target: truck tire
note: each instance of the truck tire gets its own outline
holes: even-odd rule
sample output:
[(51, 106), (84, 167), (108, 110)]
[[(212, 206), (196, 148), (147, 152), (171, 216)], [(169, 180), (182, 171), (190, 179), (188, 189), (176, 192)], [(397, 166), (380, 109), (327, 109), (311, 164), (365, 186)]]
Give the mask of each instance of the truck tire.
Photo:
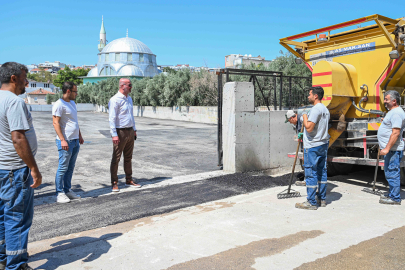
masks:
[(353, 168), (353, 164), (339, 163), (327, 162), (327, 173), (328, 177), (339, 175), (345, 175), (351, 172), (352, 168)]

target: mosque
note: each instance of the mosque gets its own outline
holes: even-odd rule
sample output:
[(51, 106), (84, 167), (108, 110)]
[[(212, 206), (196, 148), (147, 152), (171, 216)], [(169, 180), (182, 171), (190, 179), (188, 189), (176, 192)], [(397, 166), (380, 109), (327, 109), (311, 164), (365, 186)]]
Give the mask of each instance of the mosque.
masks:
[(128, 30), (126, 37), (117, 39), (112, 41), (107, 44), (106, 35), (103, 18), (100, 33), (100, 40), (98, 46), (98, 51), (99, 49), (97, 66), (90, 70), (87, 76), (83, 77), (83, 83), (93, 83), (113, 77), (124, 77), (141, 79), (145, 77), (152, 77), (160, 73), (157, 67), (156, 59), (156, 55), (152, 53), (149, 47), (140, 41), (132, 38), (128, 38)]

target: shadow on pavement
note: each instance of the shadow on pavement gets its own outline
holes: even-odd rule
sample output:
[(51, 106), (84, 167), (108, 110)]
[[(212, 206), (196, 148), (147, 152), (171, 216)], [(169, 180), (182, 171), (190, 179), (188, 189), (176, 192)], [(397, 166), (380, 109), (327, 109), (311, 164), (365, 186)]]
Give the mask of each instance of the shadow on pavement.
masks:
[[(67, 265), (76, 261), (81, 260), (84, 262), (90, 262), (96, 260), (102, 255), (108, 252), (112, 245), (107, 241), (123, 235), (121, 233), (112, 233), (103, 235), (98, 238), (92, 237), (80, 237), (72, 239), (63, 240), (52, 244), (52, 248), (29, 257), (28, 263), (44, 260), (48, 260), (44, 263), (36, 268), (41, 269), (53, 270), (63, 265)], [(99, 242), (95, 245), (87, 245), (94, 242)], [(58, 254), (51, 254), (55, 252), (61, 252)]]
[[(103, 187), (85, 192), (82, 188), (80, 184), (73, 184), (71, 189), (76, 193), (80, 195), (82, 199), (87, 198), (96, 198), (99, 196), (111, 193), (111, 184), (99, 184)], [(40, 205), (44, 203), (55, 202), (57, 200), (49, 200), (49, 197), (55, 197), (55, 190), (44, 192), (34, 190), (34, 197), (37, 202), (35, 205)], [(172, 179), (172, 177), (155, 177), (150, 179), (144, 178), (132, 178), (135, 182), (143, 185), (141, 186), (154, 184), (162, 182), (166, 180)], [(122, 190), (131, 188), (125, 187), (125, 173), (117, 176), (120, 180), (118, 186)], [(45, 183), (43, 187), (52, 185), (47, 183)], [(40, 189), (43, 188), (41, 184)], [(40, 197), (43, 202), (41, 202)]]
[(327, 189), (326, 200), (328, 204), (331, 204), (332, 202), (340, 200), (342, 198), (342, 194), (338, 192), (333, 192), (332, 190), (338, 186), (332, 183), (328, 182), (327, 187)]

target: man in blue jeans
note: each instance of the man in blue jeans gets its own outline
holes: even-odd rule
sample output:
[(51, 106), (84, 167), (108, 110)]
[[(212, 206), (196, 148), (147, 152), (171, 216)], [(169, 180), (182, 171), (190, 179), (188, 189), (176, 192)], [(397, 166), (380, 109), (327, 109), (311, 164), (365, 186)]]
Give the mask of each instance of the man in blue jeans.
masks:
[(75, 199), (80, 199), (80, 196), (71, 190), (71, 181), (77, 157), (79, 152), (80, 146), (84, 141), (81, 135), (78, 123), (76, 103), (74, 101), (77, 96), (77, 86), (71, 82), (65, 82), (62, 87), (63, 97), (54, 103), (52, 110), (53, 120), (53, 125), (56, 132), (57, 133), (56, 142), (59, 154), (59, 164), (55, 179), (56, 193), (56, 201), (59, 203), (67, 203)]
[(392, 90), (385, 92), (384, 101), (385, 106), (389, 111), (383, 120), (377, 134), (380, 149), (380, 155), (384, 155), (384, 168), (385, 176), (389, 184), (389, 191), (388, 195), (382, 195), (379, 202), (380, 204), (401, 205), (400, 188), (400, 163), (403, 156), (404, 147), (404, 143), (402, 135), (405, 123), (405, 114), (403, 109), (399, 107), (400, 97), (399, 92)]
[(0, 68), (0, 81), (1, 85), (0, 92), (0, 269), (15, 270), (19, 269), (26, 270), (33, 269), (27, 265), (28, 257), (27, 248), (29, 231), (32, 223), (34, 209), (33, 204), (34, 194), (33, 189), (39, 186), (42, 182), (42, 176), (38, 169), (34, 156), (37, 150), (37, 141), (31, 115), (24, 102), (18, 95), (25, 93), (25, 87), (28, 82), (26, 76), (28, 70), (24, 65), (13, 62), (6, 62)]
[[(322, 207), (326, 206), (327, 169), (326, 165), (327, 161), (327, 154), (329, 142), (328, 125), (330, 117), (330, 114), (328, 110), (321, 102), (324, 95), (324, 91), (322, 87), (312, 87), (309, 92), (308, 100), (313, 106), (309, 113), (305, 112), (302, 114), (304, 129), (303, 137), (304, 149), (304, 166), (307, 190), (307, 201), (295, 205), (296, 208), (311, 210), (317, 210), (318, 204)], [(318, 197), (316, 197), (316, 192), (317, 188), (319, 189), (318, 193)]]

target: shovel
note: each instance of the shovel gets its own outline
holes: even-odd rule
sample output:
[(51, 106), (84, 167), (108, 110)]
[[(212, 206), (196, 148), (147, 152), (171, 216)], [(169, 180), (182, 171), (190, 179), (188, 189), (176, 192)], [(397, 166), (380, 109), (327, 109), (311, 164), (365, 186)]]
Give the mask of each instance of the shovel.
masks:
[[(298, 137), (298, 143), (295, 156), (294, 163), (292, 169), (291, 177), (290, 177), (288, 189), (285, 190), (278, 194), (277, 193), (277, 198), (280, 199), (285, 199), (297, 197), (301, 197), (300, 192), (292, 190), (291, 188), (292, 182), (294, 176), (294, 172), (296, 163), (298, 157), (298, 153), (300, 145), (300, 140)], [(302, 134), (304, 126), (304, 125), (302, 125), (301, 132)]]
[(375, 172), (374, 176), (373, 187), (372, 189), (368, 188), (365, 188), (361, 191), (368, 193), (380, 196), (383, 195), (383, 192), (379, 191), (377, 191), (375, 187), (379, 163), (380, 152), (380, 148), (378, 146), (377, 162), (376, 160)]

